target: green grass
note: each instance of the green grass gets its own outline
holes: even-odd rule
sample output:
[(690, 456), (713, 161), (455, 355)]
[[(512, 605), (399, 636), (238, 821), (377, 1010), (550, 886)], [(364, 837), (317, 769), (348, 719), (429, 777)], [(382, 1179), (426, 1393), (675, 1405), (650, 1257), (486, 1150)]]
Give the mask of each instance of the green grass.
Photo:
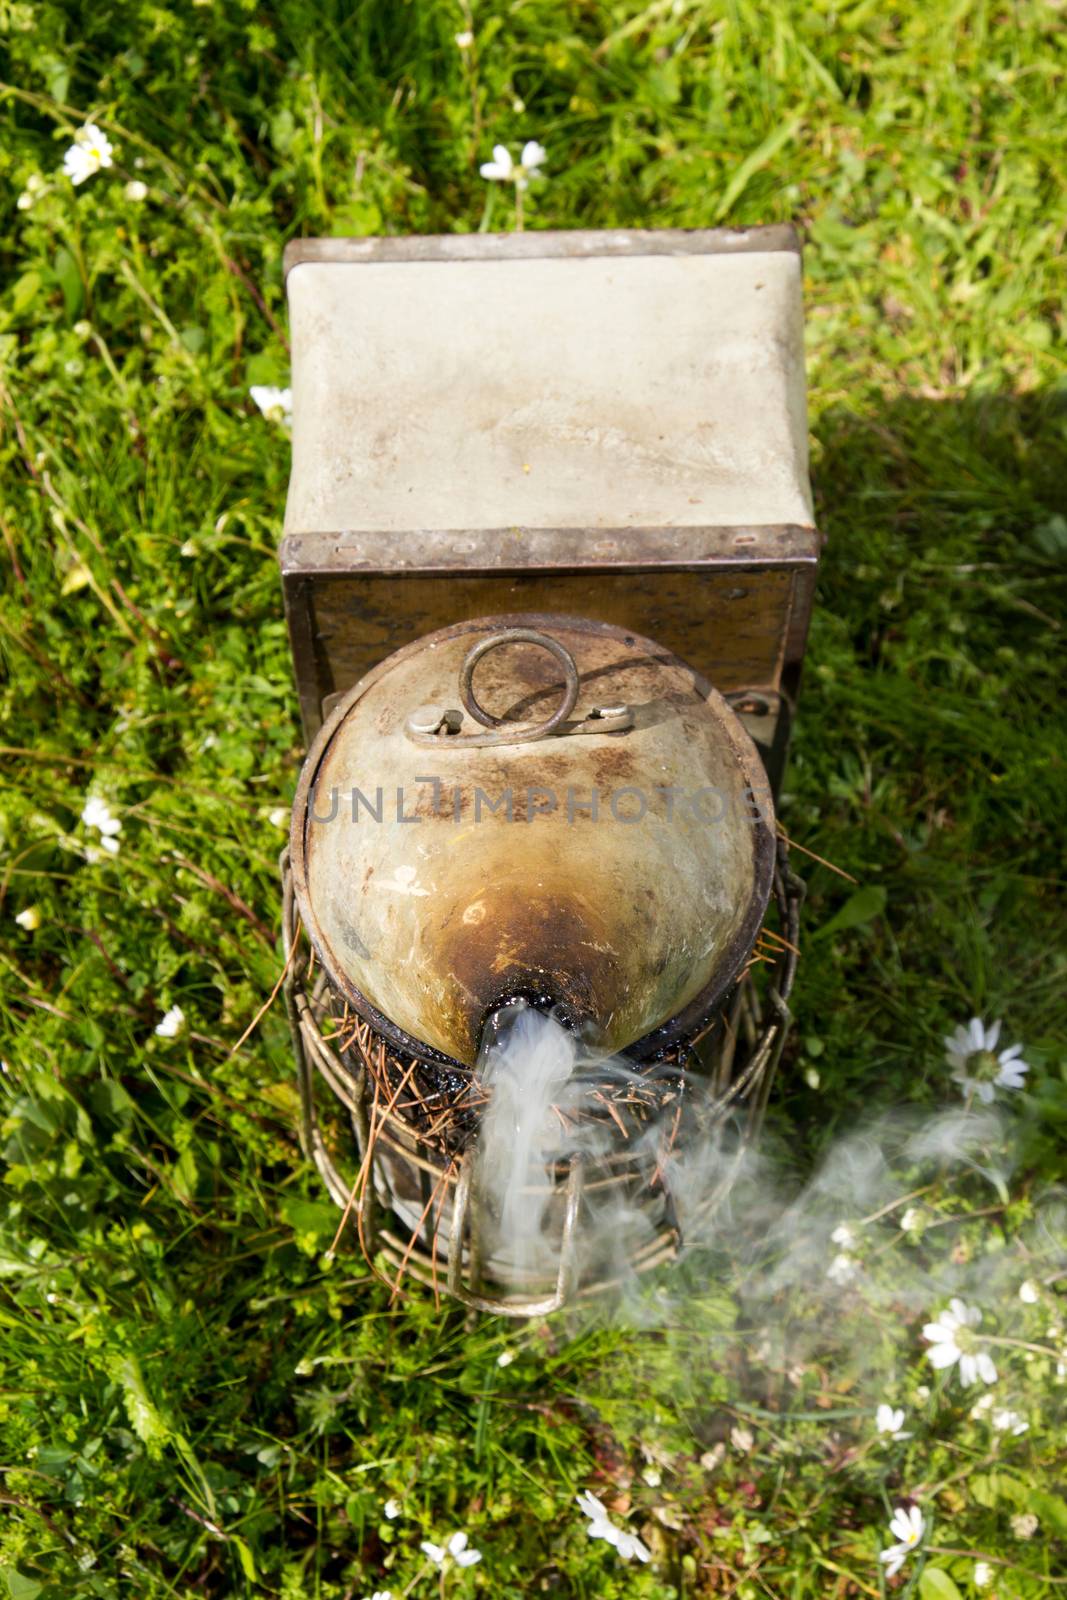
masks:
[[(1067, 1562), (1062, 1395), (1051, 1356), (1002, 1346), (996, 1402), (1027, 1414), (1027, 1434), (996, 1433), (955, 1378), (934, 1381), (919, 1331), (956, 1284), (985, 1309), (984, 1329), (1050, 1349), (1063, 1342), (1063, 1220), (1052, 1203), (1067, 1127), (1063, 854), (1067, 380), (1064, 370), (1064, 24), (1053, 3), (814, 4), (528, 0), (472, 12), (436, 3), (64, 6), (0, 3), (4, 284), (0, 307), (3, 744), (0, 876), (5, 1177), (0, 1228), (0, 1591), (16, 1599), (433, 1594), (418, 1541), (466, 1528), (484, 1561), (446, 1579), (447, 1593), (763, 1597), (879, 1596), (890, 1509), (913, 1494), (930, 1530), (894, 1587), (929, 1600), (973, 1595), (976, 1557), (993, 1560), (999, 1600), (1057, 1594)], [(334, 1216), (297, 1148), (287, 1039), (277, 1010), (231, 1055), (279, 972), (276, 809), (291, 796), (301, 752), (275, 559), (288, 466), (286, 437), (249, 404), (248, 385), (287, 378), (280, 249), (295, 234), (454, 231), (511, 225), (506, 197), (477, 176), (493, 142), (545, 143), (547, 180), (527, 196), (527, 227), (686, 226), (795, 219), (804, 230), (814, 482), (827, 548), (783, 816), (791, 837), (856, 876), (865, 897), (804, 951), (794, 1041), (773, 1100), (784, 1187), (870, 1111), (907, 1103), (920, 1122), (954, 1098), (940, 1036), (977, 1011), (1025, 1042), (1032, 1072), (972, 1165), (922, 1164), (896, 1138), (876, 1192), (890, 1202), (923, 1185), (924, 1227), (905, 1236), (896, 1210), (862, 1231), (860, 1284), (828, 1301), (821, 1266), (774, 1289), (741, 1247), (663, 1278), (639, 1308), (515, 1328), (388, 1296), (355, 1255), (325, 1261)], [(587, 1537), (572, 1497), (590, 1487), (653, 1546), (655, 1563), (639, 1569)], [(75, 129), (92, 118), (115, 144), (115, 165), (75, 189), (57, 173)], [(850, 886), (808, 860), (806, 927), (813, 935), (850, 901)], [(93, 791), (123, 820), (119, 855), (90, 860), (79, 813)], [(805, 1204), (804, 1227), (857, 1215), (847, 1171)], [(909, 1441), (875, 1443), (873, 1409), (883, 1398), (907, 1406)], [(180, 1002), (190, 1027), (173, 1042), (153, 1034), (162, 1010)], [(1036, 1306), (1016, 1298), (1025, 1276), (1043, 1282)], [(1011, 1518), (1039, 1516), (1028, 1540)]]

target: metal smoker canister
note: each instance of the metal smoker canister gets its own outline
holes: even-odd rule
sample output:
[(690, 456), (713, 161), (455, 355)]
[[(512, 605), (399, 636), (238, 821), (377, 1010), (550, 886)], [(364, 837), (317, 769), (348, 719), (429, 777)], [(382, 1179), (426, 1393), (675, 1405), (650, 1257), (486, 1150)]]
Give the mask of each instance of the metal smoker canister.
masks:
[[(785, 1032), (796, 919), (796, 889), (777, 844), (766, 775), (752, 741), (720, 695), (667, 649), (623, 629), (570, 616), (513, 615), (466, 621), (425, 637), (388, 657), (343, 697), (311, 747), (295, 800), (286, 883), (289, 1001), (305, 1103), (305, 1140), (335, 1198), (353, 1216), (364, 1250), (477, 1306), (526, 1316), (598, 1285), (582, 1280), (582, 1212), (598, 1185), (620, 1184), (649, 1205), (652, 1222), (637, 1270), (670, 1256), (679, 1240), (667, 1195), (633, 1164), (626, 1127), (596, 1169), (556, 1173), (549, 1213), (560, 1247), (554, 1282), (519, 1281), (506, 1261), (481, 1256), (477, 1189), (479, 1051), (487, 1024), (518, 1001), (549, 1009), (595, 1050), (620, 1056), (648, 1081), (651, 1112), (666, 1066), (683, 1089), (687, 1073), (703, 1075), (721, 1101), (758, 1118)], [(325, 1136), (313, 1104), (315, 1076), (323, 1077), (352, 1120), (361, 1165), (342, 1174), (338, 1139)], [(774, 893), (784, 927), (762, 1014), (751, 972), (751, 953)], [(299, 920), (316, 955), (317, 983), (295, 945)]]

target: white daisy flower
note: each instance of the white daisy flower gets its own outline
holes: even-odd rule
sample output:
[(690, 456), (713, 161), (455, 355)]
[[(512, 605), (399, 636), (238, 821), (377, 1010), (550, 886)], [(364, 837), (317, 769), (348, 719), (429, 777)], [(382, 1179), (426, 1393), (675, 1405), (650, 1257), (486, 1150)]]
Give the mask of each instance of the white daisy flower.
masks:
[(885, 1566), (887, 1577), (892, 1577), (900, 1570), (908, 1556), (920, 1544), (925, 1528), (924, 1520), (918, 1508), (914, 1506), (908, 1508), (896, 1507), (888, 1527), (898, 1542), (880, 1553), (879, 1559)]
[(291, 821), (291, 812), (286, 807), (278, 807), (270, 810), (268, 814), (268, 820), (271, 825), (280, 829), (287, 830)]
[(1009, 1520), (1012, 1531), (1016, 1537), (1022, 1540), (1027, 1540), (1033, 1537), (1039, 1526), (1039, 1518), (1032, 1512), (1014, 1514)]
[(400, 1516), (401, 1512), (401, 1503), (394, 1497), (390, 1497), (384, 1504), (383, 1509), (383, 1513), (387, 1520), (394, 1520)]
[(541, 176), (540, 169), (546, 158), (546, 150), (536, 141), (530, 140), (524, 145), (518, 163), (514, 162), (509, 150), (505, 145), (496, 145), (493, 149), (493, 160), (480, 166), (480, 174), (489, 181), (511, 181), (520, 189), (526, 189), (531, 178)]
[(110, 855), (117, 855), (120, 847), (118, 836), (122, 827), (121, 822), (113, 816), (106, 802), (98, 796), (89, 796), (86, 801), (80, 819), (86, 827), (97, 830), (101, 835), (101, 845)]
[(143, 202), (148, 196), (148, 186), (141, 180), (135, 179), (128, 181), (123, 190), (126, 199), (135, 203)]
[(447, 1560), (452, 1559), (459, 1567), (469, 1567), (481, 1560), (481, 1552), (468, 1546), (469, 1541), (466, 1532), (460, 1531), (452, 1534), (444, 1546), (428, 1541), (421, 1542), (421, 1549), (434, 1563), (443, 1568)]
[(497, 1365), (501, 1368), (505, 1368), (514, 1362), (515, 1356), (515, 1352), (506, 1348), (497, 1356)]
[(261, 385), (251, 385), (249, 392), (250, 396), (260, 411), (268, 420), (281, 423), (287, 426), (291, 423), (292, 411), (292, 389)]
[(953, 1035), (945, 1037), (946, 1059), (952, 1068), (952, 1077), (965, 1096), (976, 1096), (983, 1104), (992, 1104), (997, 1088), (1020, 1090), (1030, 1067), (1021, 1058), (1022, 1044), (1015, 1044), (998, 1052), (996, 1048), (1002, 1025), (999, 1019), (987, 1027), (976, 1017), (966, 1026), (960, 1024)]
[(602, 1539), (614, 1548), (623, 1560), (635, 1558), (644, 1563), (651, 1560), (651, 1552), (637, 1536), (615, 1526), (602, 1503), (587, 1490), (575, 1497), (578, 1507), (589, 1520), (587, 1535), (593, 1539)]
[(857, 1242), (857, 1236), (853, 1227), (847, 1223), (842, 1223), (835, 1227), (830, 1236), (832, 1242), (837, 1245), (843, 1250), (850, 1250), (854, 1248)]
[(1029, 1425), (1025, 1418), (1017, 1411), (1007, 1408), (999, 1408), (992, 1411), (990, 1419), (991, 1425), (994, 1430), (1000, 1432), (1007, 1432), (1017, 1436), (1027, 1432)]
[(1032, 1304), (1037, 1303), (1039, 1296), (1039, 1290), (1036, 1284), (1031, 1280), (1025, 1280), (1020, 1286), (1018, 1292), (1018, 1296), (1021, 1301), (1027, 1304)]
[(978, 1379), (990, 1385), (997, 1381), (996, 1367), (988, 1353), (977, 1348), (972, 1330), (981, 1323), (981, 1312), (977, 1308), (969, 1307), (957, 1297), (953, 1297), (947, 1310), (943, 1311), (936, 1320), (923, 1326), (923, 1335), (931, 1344), (926, 1354), (935, 1368), (942, 1369), (958, 1364), (961, 1382), (967, 1387)]
[(35, 932), (41, 925), (41, 915), (39, 909), (35, 906), (30, 906), (18, 913), (14, 919), (16, 925), (29, 932)]
[(730, 1430), (730, 1440), (736, 1450), (746, 1454), (752, 1450), (755, 1442), (752, 1432), (746, 1427), (742, 1425), (735, 1425)]
[(185, 1022), (185, 1016), (180, 1006), (175, 1005), (166, 1011), (154, 1030), (156, 1035), (163, 1038), (176, 1038), (182, 1030)]
[(904, 1408), (894, 1408), (887, 1403), (881, 1403), (878, 1407), (876, 1413), (876, 1427), (879, 1434), (889, 1435), (895, 1440), (901, 1440), (911, 1437), (911, 1433), (901, 1431), (905, 1416)]
[(379, 1590), (372, 1593), (368, 1600), (392, 1600), (392, 1591), (386, 1590)]
[(994, 1575), (992, 1567), (988, 1562), (981, 1560), (975, 1563), (973, 1578), (974, 1585), (978, 1589), (986, 1588), (992, 1583)]
[(924, 1221), (924, 1214), (921, 1207), (908, 1206), (901, 1216), (899, 1224), (901, 1231), (910, 1232), (918, 1230)]
[(101, 169), (111, 167), (113, 163), (113, 145), (96, 124), (90, 123), (82, 127), (75, 135), (74, 142), (65, 153), (62, 171), (78, 186)]

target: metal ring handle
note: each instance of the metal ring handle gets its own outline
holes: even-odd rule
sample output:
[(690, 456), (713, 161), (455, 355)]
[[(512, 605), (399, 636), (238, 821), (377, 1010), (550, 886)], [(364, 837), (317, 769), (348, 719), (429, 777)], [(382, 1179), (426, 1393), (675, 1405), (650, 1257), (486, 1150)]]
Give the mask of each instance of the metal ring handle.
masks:
[(459, 681), (459, 690), (464, 708), (478, 723), (489, 728), (501, 728), (507, 721), (488, 712), (477, 701), (473, 687), (473, 675), (477, 665), (485, 655), (503, 645), (522, 642), (537, 645), (552, 654), (563, 668), (565, 679), (564, 696), (553, 714), (542, 722), (524, 730), (523, 741), (542, 737), (554, 731), (573, 711), (579, 693), (579, 674), (574, 658), (562, 644), (548, 635), (526, 628), (511, 628), (492, 635), (480, 641), (469, 651), (462, 664)]

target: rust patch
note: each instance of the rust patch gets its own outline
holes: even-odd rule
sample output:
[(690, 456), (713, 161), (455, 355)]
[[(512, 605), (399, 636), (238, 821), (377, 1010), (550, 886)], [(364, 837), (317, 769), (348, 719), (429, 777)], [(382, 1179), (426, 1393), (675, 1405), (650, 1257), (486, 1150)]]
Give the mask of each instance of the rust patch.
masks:
[(618, 744), (605, 748), (596, 749), (592, 755), (592, 763), (593, 775), (598, 787), (610, 787), (617, 781), (634, 777), (639, 771), (632, 751), (626, 747), (624, 739), (620, 738)]
[(588, 1020), (602, 1037), (615, 999), (626, 980), (619, 957), (607, 947), (590, 942), (590, 907), (578, 901), (565, 902), (530, 898), (518, 904), (510, 895), (503, 903), (487, 895), (482, 900), (486, 914), (472, 925), (463, 916), (442, 918), (440, 940), (433, 940), (432, 967), (440, 976), (441, 1003), (439, 1021), (457, 1059), (471, 1063), (476, 1056), (484, 1020), (493, 1009), (520, 995), (562, 1007), (565, 1013)]

